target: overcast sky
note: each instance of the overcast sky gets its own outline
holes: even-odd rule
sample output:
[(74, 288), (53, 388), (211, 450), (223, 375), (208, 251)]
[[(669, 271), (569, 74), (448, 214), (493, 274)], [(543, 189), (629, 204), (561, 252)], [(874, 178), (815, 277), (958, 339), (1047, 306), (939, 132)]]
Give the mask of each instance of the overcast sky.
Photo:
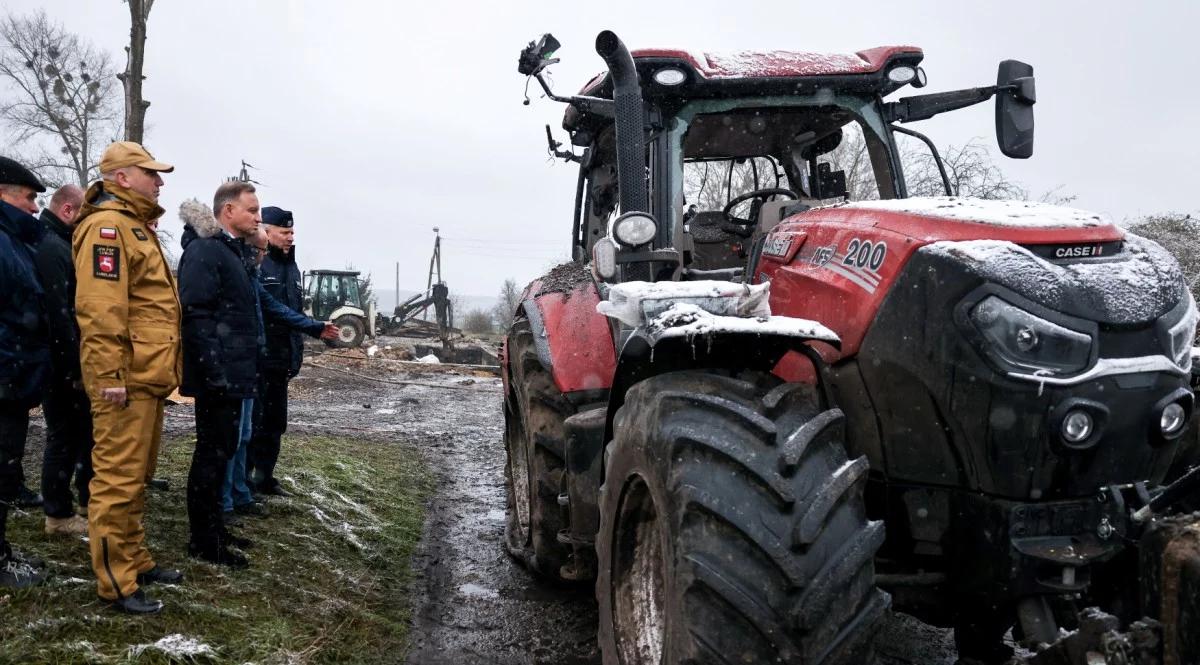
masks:
[[(562, 63), (551, 70), (559, 92), (573, 92), (603, 66), (592, 46), (599, 29), (614, 29), (630, 47), (684, 46), (700, 50), (792, 50), (851, 52), (888, 43), (923, 47), (930, 92), (994, 83), (997, 62), (1012, 57), (1034, 65), (1038, 86), (1036, 150), (1029, 161), (1003, 160), (1007, 173), (1036, 193), (1059, 187), (1077, 197), (1076, 206), (1105, 212), (1119, 220), (1159, 211), (1200, 212), (1196, 122), (1200, 117), (1200, 57), (1195, 47), (1200, 1), (1029, 2), (749, 1), (472, 2), (157, 0), (150, 18), (144, 94), (149, 101), (147, 145), (155, 156), (178, 166), (162, 190), (167, 226), (179, 232), (178, 205), (187, 196), (208, 201), (222, 179), (236, 174), (242, 158), (255, 166), (262, 202), (295, 211), (300, 262), (304, 269), (354, 267), (373, 273), (380, 287), (391, 287), (398, 260), (402, 290), (424, 288), (435, 225), (443, 230), (443, 273), (453, 292), (493, 296), (506, 276), (523, 284), (568, 253), (574, 180), (572, 167), (546, 161), (543, 124), (560, 127), (562, 106), (536, 96), (529, 107), (521, 105), (524, 79), (516, 73), (517, 52), (530, 40), (547, 30), (560, 39)], [(119, 0), (5, 0), (4, 8), (23, 13), (40, 9), (110, 52), (121, 67), (128, 38), (128, 8)], [(983, 137), (995, 155), (993, 108), (989, 103), (914, 125), (943, 145)]]

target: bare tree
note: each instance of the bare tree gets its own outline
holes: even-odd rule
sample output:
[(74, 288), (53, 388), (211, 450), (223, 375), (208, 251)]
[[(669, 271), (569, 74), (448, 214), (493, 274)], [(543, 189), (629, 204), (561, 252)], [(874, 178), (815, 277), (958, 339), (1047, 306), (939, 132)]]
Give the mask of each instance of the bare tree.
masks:
[(506, 328), (512, 320), (515, 313), (520, 304), (521, 292), (514, 279), (509, 278), (504, 281), (499, 296), (499, 301), (493, 311), (493, 317), (500, 327)]
[[(958, 196), (986, 199), (1028, 199), (1031, 193), (1023, 186), (1009, 179), (993, 159), (989, 151), (977, 137), (960, 146), (949, 145), (941, 149), (942, 161), (946, 169), (952, 192)], [(902, 151), (903, 166), (910, 196), (940, 196), (945, 194), (943, 182), (935, 161), (929, 150), (923, 145), (906, 142)]]
[(466, 313), (462, 320), (462, 327), (465, 332), (476, 334), (489, 334), (494, 332), (494, 325), (492, 315), (485, 311), (480, 309), (472, 309)]
[(127, 59), (126, 69), (116, 76), (124, 85), (125, 101), (125, 110), (124, 123), (126, 140), (143, 143), (145, 115), (150, 103), (142, 97), (143, 72), (148, 16), (155, 0), (125, 0), (129, 7), (131, 19), (130, 44), (126, 47)]
[(1161, 213), (1147, 216), (1129, 223), (1130, 231), (1156, 241), (1177, 258), (1190, 289), (1195, 297), (1200, 301), (1200, 221), (1188, 214), (1178, 213)]
[(95, 174), (102, 149), (116, 135), (118, 118), (114, 102), (114, 75), (108, 55), (50, 20), (43, 11), (29, 16), (5, 15), (0, 21), (0, 78), (6, 89), (0, 100), (0, 119), (12, 130), (14, 142), (22, 147), (21, 158), (50, 185), (57, 186), (72, 181), (85, 188)]

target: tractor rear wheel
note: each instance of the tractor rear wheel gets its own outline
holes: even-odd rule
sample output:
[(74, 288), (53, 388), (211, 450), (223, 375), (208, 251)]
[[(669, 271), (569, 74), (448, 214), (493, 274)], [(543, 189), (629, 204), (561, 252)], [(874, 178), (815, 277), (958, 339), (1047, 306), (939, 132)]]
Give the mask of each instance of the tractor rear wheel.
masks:
[(891, 600), (875, 586), (873, 559), (884, 538), (883, 524), (867, 521), (862, 493), (868, 467), (865, 458), (849, 460), (842, 443), (843, 417), (839, 410), (821, 410), (815, 388), (801, 384), (782, 384), (765, 374), (677, 371), (649, 378), (632, 387), (616, 416), (601, 496), (601, 527), (597, 538), (600, 641), (606, 665), (675, 665), (679, 663), (774, 663), (826, 665), (870, 662), (873, 635)]
[(350, 315), (343, 315), (332, 321), (338, 328), (338, 337), (332, 341), (332, 346), (342, 348), (356, 348), (361, 345), (365, 337), (365, 330), (363, 322), (357, 317)]
[(561, 567), (568, 562), (570, 548), (558, 541), (559, 531), (565, 528), (564, 511), (558, 502), (558, 496), (566, 490), (563, 480), (566, 436), (564, 420), (576, 410), (556, 387), (551, 376), (538, 358), (532, 331), (528, 321), (520, 317), (513, 325), (508, 336), (508, 351), (511, 392), (505, 403), (506, 431), (505, 438), (506, 458), (505, 480), (507, 499), (505, 543), (507, 551), (535, 572), (553, 580), (562, 580)]

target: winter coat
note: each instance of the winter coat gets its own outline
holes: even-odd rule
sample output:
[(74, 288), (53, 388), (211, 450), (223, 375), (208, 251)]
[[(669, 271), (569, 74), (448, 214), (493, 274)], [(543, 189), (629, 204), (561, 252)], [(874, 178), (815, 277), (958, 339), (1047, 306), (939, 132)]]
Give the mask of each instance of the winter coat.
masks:
[(43, 209), (40, 219), (45, 228), (45, 233), (37, 246), (35, 258), (39, 279), (43, 286), (45, 306), (49, 331), (49, 342), (51, 354), (52, 383), (67, 386), (81, 380), (79, 353), (80, 336), (75, 314), (76, 282), (71, 243), (73, 228), (64, 223), (48, 209)]
[(109, 182), (96, 182), (86, 191), (81, 219), (72, 235), (76, 283), (75, 312), (80, 334), (80, 367), (85, 389), (94, 401), (103, 389), (125, 387), (130, 398), (166, 398), (178, 386), (180, 377), (180, 306), (176, 285), (156, 235), (146, 224), (161, 217), (164, 209), (145, 197)]
[[(276, 300), (293, 310), (300, 312), (304, 311), (304, 296), (301, 272), (295, 261), (295, 248), (285, 251), (271, 245), (260, 269), (260, 279), (266, 291)], [(297, 375), (301, 367), (303, 355), (303, 340), (299, 333), (287, 327), (274, 323), (268, 323), (266, 330), (266, 348), (264, 358), (264, 369), (277, 372), (286, 372), (289, 378)]]
[(42, 291), (35, 267), (35, 247), (44, 233), (44, 228), (38, 220), (27, 213), (4, 202), (0, 202), (0, 403), (15, 403), (21, 407), (32, 407), (41, 401), (49, 370), (49, 347), (47, 341), (47, 324)]
[(203, 204), (188, 201), (180, 210), (186, 224), (182, 240), (184, 250), (179, 267), (180, 294), (183, 307), (183, 328), (184, 364), (182, 393), (186, 395), (211, 394), (234, 398), (253, 397), (256, 388), (260, 348), (265, 344), (263, 321), (284, 323), (315, 336), (320, 334), (324, 324), (292, 311), (271, 297), (258, 281), (248, 260), (245, 244), (226, 233)]
[(236, 241), (209, 215), (188, 215), (180, 211), (186, 223), (181, 240), (183, 248), (178, 274), (182, 307), (183, 367), (182, 394), (192, 396), (208, 394), (240, 399), (253, 396), (256, 384), (260, 325), (254, 282), (246, 264), (243, 244)]

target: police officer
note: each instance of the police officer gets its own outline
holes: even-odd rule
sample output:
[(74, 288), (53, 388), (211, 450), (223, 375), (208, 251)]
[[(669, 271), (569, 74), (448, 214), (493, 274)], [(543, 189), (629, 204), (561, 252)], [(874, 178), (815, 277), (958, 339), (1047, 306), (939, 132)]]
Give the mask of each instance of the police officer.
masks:
[(163, 604), (144, 595), (143, 585), (182, 582), (182, 573), (157, 566), (143, 542), (144, 487), (153, 474), (160, 443), (164, 399), (180, 384), (180, 308), (177, 287), (154, 232), (147, 224), (165, 213), (157, 203), (163, 174), (174, 167), (155, 160), (139, 143), (115, 142), (106, 149), (99, 163), (102, 179), (87, 190), (80, 223), (72, 238), (77, 282), (76, 313), (80, 331), (80, 361), (84, 386), (91, 403), (94, 439), (93, 468), (88, 510), (90, 550), (100, 597), (122, 611), (137, 614), (160, 612)]
[(57, 189), (40, 217), (46, 231), (37, 248), (35, 260), (40, 280), (44, 288), (51, 354), (51, 375), (42, 405), (47, 429), (42, 474), (46, 533), (79, 536), (87, 534), (87, 521), (75, 513), (70, 488), (73, 477), (81, 506), (86, 507), (91, 470), (92, 431), (89, 401), (83, 390), (79, 364), (79, 333), (75, 315), (75, 299), (76, 283), (71, 244), (72, 233), (79, 216), (84, 192), (79, 186), (69, 184)]
[(16, 500), (31, 408), (40, 402), (49, 368), (49, 352), (43, 294), (34, 263), (35, 249), (44, 232), (43, 225), (32, 215), (37, 212), (36, 195), (46, 189), (33, 174), (14, 160), (0, 156), (0, 588), (22, 588), (41, 583), (43, 578), (35, 562), (12, 549), (5, 538), (8, 508)]
[[(260, 412), (248, 453), (248, 472), (253, 486), (259, 493), (282, 496), (288, 495), (273, 475), (287, 423), (288, 382), (300, 371), (303, 353), (303, 341), (300, 333), (279, 323), (268, 321), (266, 325), (266, 349), (263, 359), (256, 406)], [(304, 311), (304, 298), (301, 273), (295, 260), (293, 213), (277, 207), (263, 207), (261, 214), (269, 245), (268, 252), (260, 268), (260, 277), (265, 290), (278, 301), (296, 311)]]

